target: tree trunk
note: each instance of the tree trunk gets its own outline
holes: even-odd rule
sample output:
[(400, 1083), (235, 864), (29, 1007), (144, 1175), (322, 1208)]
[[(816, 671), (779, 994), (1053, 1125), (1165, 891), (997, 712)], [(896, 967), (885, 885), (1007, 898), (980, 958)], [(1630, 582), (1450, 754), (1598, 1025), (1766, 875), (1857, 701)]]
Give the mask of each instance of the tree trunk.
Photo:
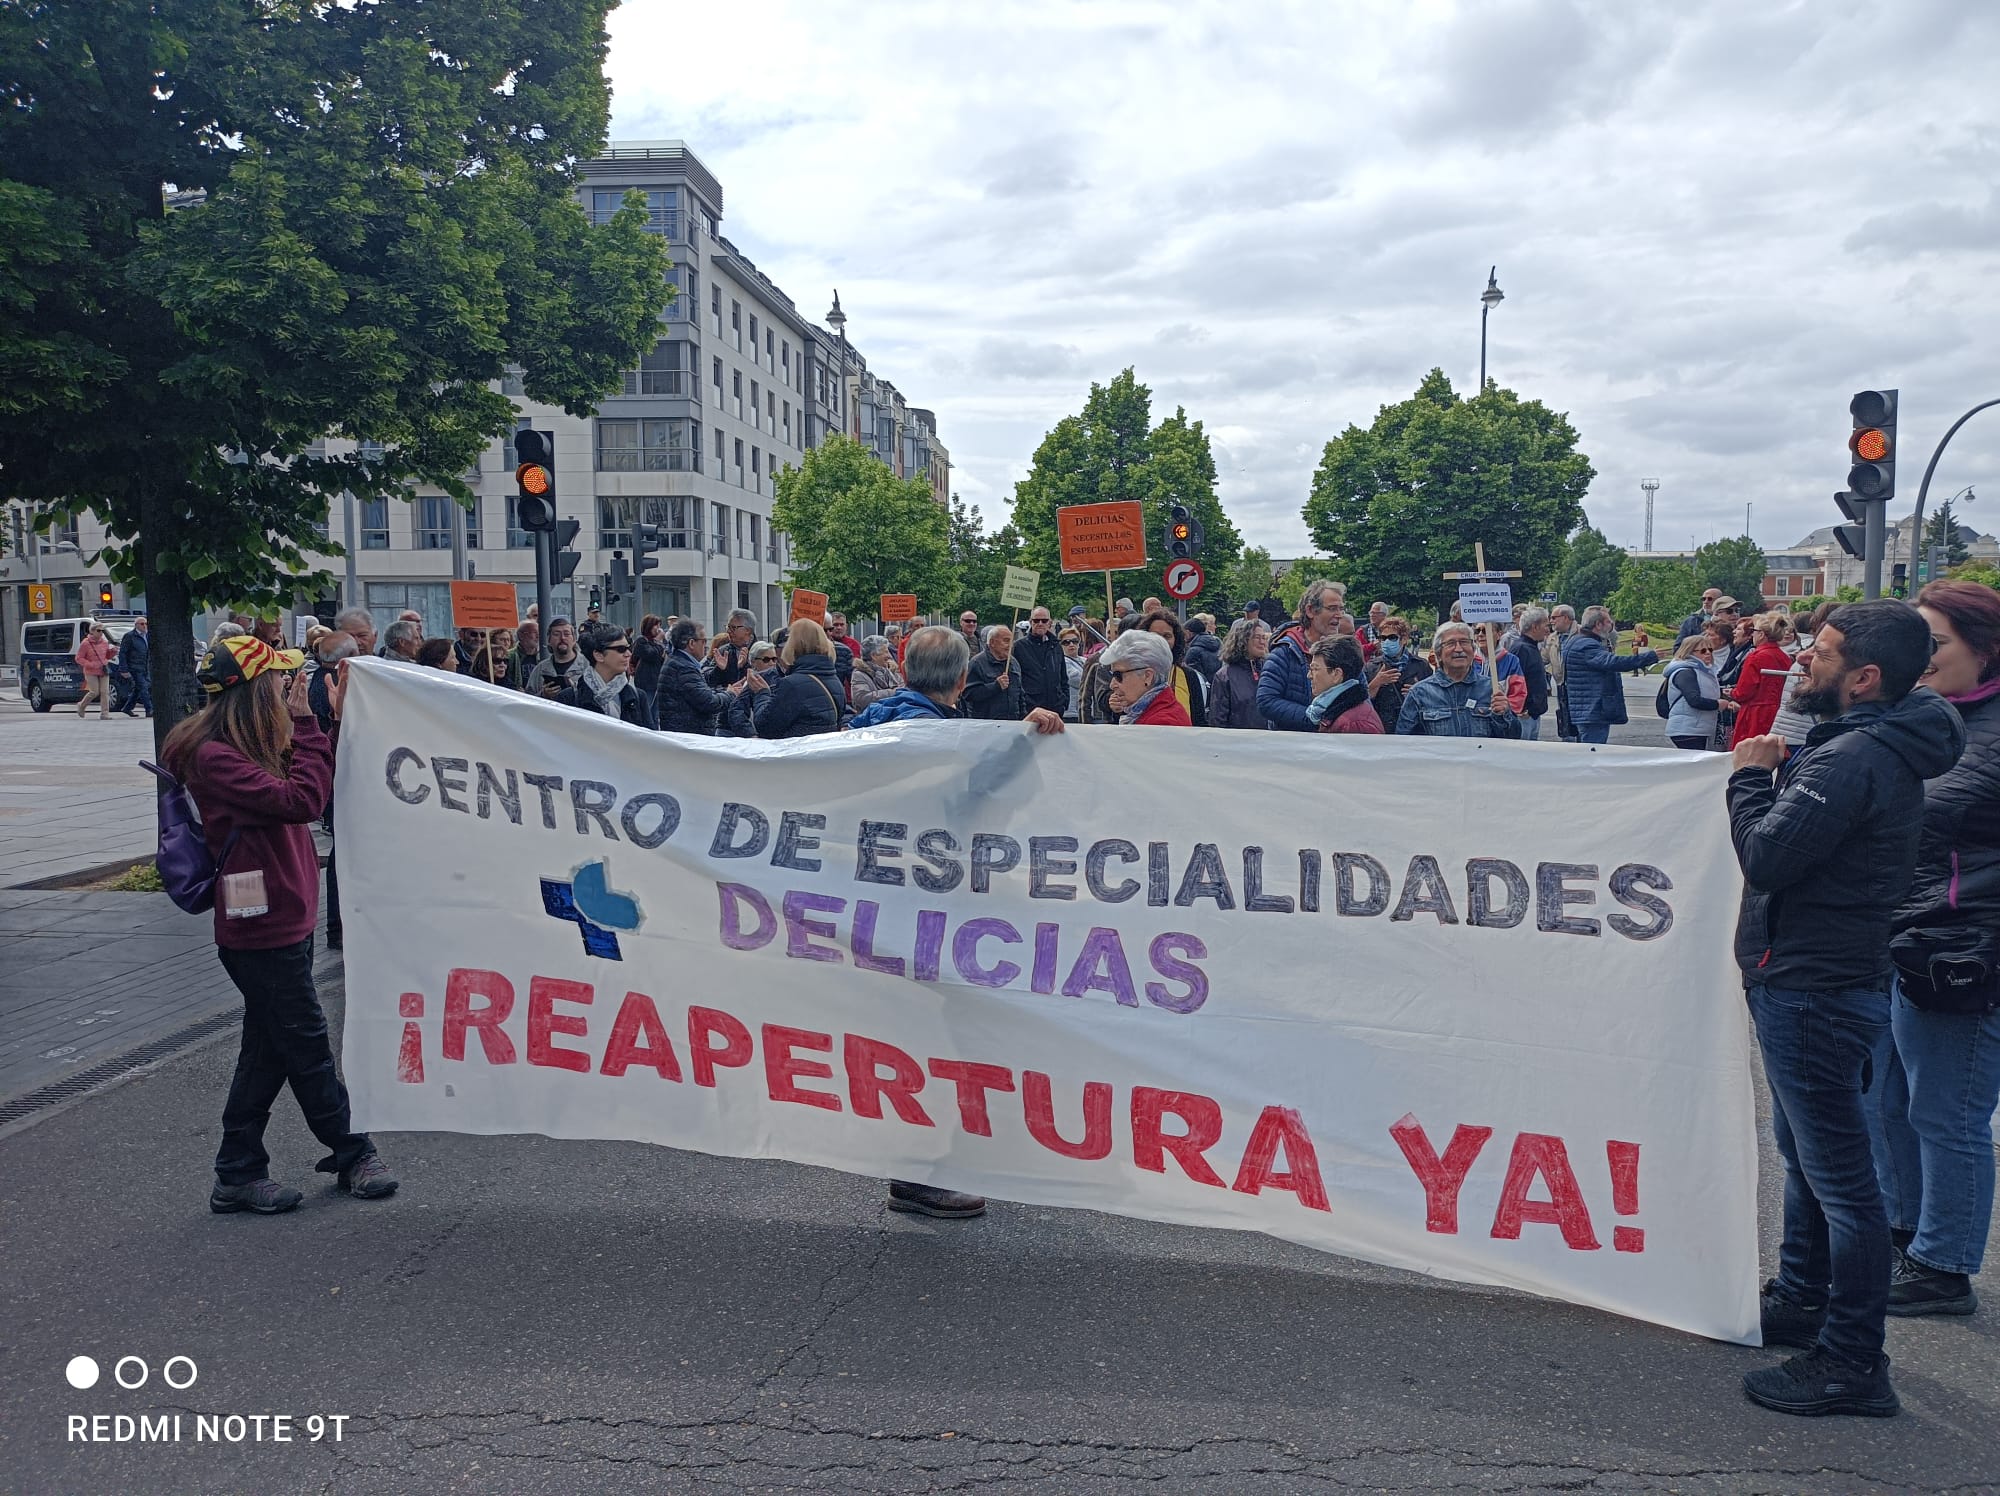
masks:
[(151, 647), (153, 720), (156, 753), (170, 731), (185, 715), (196, 694), (193, 621), (188, 580), (177, 572), (162, 572), (156, 558), (174, 549), (175, 521), (169, 499), (156, 488), (149, 487), (141, 499), (140, 545)]

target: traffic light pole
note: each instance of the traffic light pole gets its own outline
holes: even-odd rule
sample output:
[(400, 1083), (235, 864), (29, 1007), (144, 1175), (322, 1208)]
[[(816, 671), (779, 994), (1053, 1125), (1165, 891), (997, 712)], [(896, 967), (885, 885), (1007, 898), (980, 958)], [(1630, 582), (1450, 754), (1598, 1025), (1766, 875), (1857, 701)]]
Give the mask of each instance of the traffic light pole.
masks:
[(1980, 411), (2000, 404), (1999, 398), (1976, 405), (1961, 415), (1945, 433), (1931, 456), (1921, 481), (1915, 509), (1911, 553), (1915, 555), (1923, 543), (1922, 531), (1927, 493), (1934, 471), (1948, 443), (1969, 418)]
[(551, 578), (554, 566), (553, 550), (554, 538), (552, 532), (538, 531), (534, 533), (535, 545), (536, 591), (538, 630), (538, 647), (545, 651), (547, 632), (553, 617)]
[(1886, 502), (1874, 501), (1869, 504), (1865, 520), (1866, 537), (1864, 563), (1863, 597), (1871, 600), (1880, 598), (1882, 568), (1886, 546)]

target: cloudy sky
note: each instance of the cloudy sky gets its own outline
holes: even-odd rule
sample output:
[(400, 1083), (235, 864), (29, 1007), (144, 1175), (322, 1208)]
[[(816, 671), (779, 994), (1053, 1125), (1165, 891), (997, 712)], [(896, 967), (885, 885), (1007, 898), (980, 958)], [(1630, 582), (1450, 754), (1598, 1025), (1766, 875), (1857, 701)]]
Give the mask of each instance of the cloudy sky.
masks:
[[(1285, 556), (1308, 548), (1300, 508), (1324, 443), (1442, 366), (1461, 391), (1477, 385), (1480, 292), (1495, 261), (1506, 298), (1490, 322), (1490, 372), (1500, 382), (1569, 413), (1599, 474), (1586, 507), (1616, 543), (1642, 541), (1642, 478), (1657, 477), (1656, 546), (1742, 533), (1777, 547), (1837, 518), (1830, 497), (1846, 473), (1847, 397), (1860, 387), (1901, 387), (1900, 505), (1913, 501), (1924, 458), (1954, 417), (2000, 388), (2000, 8), (1986, 0), (1673, 0), (1369, 0), (1130, 3), (754, 3), (691, 5), (629, 0), (612, 18), (613, 139), (683, 138), (724, 182), (727, 234), (812, 315), (840, 288), (852, 340), (913, 402), (936, 409), (959, 491), (997, 523), (1045, 430), (1128, 363), (1153, 390), (1156, 414), (1183, 403), (1214, 439), (1222, 500), (1248, 539)], [(1931, 501), (1971, 483), (1986, 490), (1964, 519), (2000, 531), (2000, 407), (1969, 422), (1939, 466)]]

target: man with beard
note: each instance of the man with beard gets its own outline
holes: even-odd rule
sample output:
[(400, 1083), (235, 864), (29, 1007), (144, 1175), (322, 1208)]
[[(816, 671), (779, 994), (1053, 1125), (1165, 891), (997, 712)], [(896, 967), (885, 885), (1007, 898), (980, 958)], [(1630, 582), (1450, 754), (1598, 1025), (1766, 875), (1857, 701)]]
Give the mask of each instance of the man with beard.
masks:
[(1784, 1224), (1778, 1276), (1764, 1287), (1761, 1306), (1764, 1344), (1800, 1347), (1804, 1353), (1743, 1378), (1750, 1399), (1783, 1413), (1888, 1416), (1899, 1410), (1882, 1347), (1892, 1261), (1888, 1222), (1874, 1170), (1863, 1098), (1870, 1084), (1874, 1051), (1889, 1040), (1891, 918), (1913, 881), (1926, 780), (1951, 769), (1965, 746), (1964, 724), (1947, 701), (1915, 684), (1929, 662), (1932, 640), (1923, 616), (1900, 601), (1883, 599), (1838, 607), (1801, 659), (1807, 673), (1793, 700), (1819, 723), (1789, 760), (1783, 738), (1760, 734), (1736, 745), (1727, 793), (1732, 835), (1744, 882), (1735, 947), (1771, 1093), (1775, 1138), (1785, 1166)]

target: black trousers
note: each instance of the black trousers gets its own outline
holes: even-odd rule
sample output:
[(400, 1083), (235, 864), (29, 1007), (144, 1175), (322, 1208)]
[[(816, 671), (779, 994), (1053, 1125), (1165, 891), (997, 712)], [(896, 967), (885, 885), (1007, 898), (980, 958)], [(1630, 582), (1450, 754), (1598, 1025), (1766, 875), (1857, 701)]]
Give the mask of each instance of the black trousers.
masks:
[(369, 1138), (351, 1129), (348, 1092), (337, 1074), (325, 1017), (313, 981), (313, 937), (296, 944), (269, 950), (219, 950), (220, 960), (245, 999), (241, 1048), (223, 1116), (223, 1135), (215, 1166), (218, 1179), (228, 1186), (249, 1183), (268, 1176), (269, 1158), (262, 1139), (273, 1104), (288, 1082), (312, 1132), (332, 1152), (315, 1166), (319, 1172), (338, 1172), (375, 1150)]

